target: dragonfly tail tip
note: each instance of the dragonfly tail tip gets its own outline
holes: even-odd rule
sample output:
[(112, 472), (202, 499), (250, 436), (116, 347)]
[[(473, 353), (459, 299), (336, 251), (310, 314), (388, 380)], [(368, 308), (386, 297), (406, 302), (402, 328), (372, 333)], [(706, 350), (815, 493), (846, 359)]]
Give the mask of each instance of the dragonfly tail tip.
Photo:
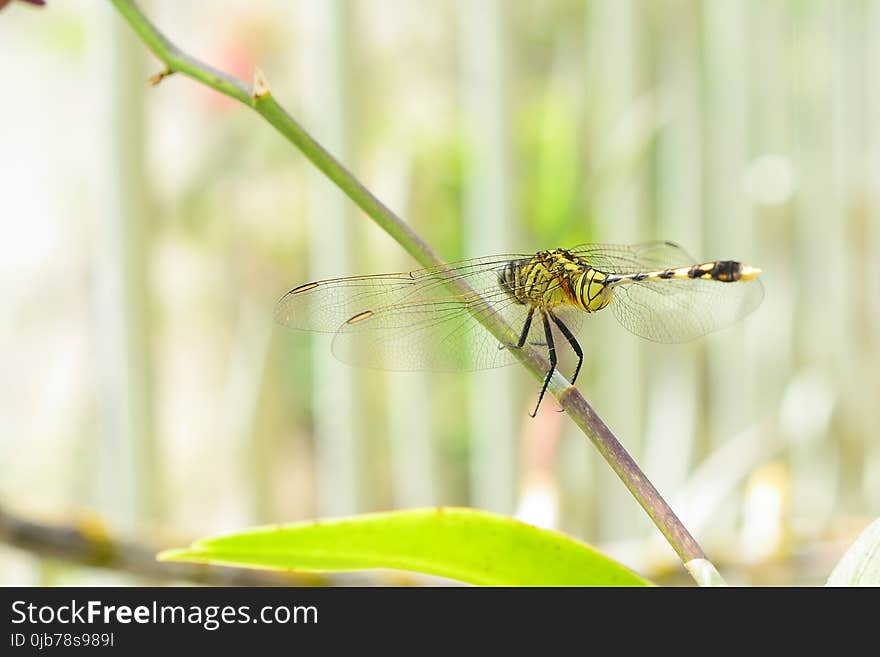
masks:
[(740, 279), (745, 281), (752, 280), (759, 276), (763, 272), (760, 268), (743, 265), (740, 274)]

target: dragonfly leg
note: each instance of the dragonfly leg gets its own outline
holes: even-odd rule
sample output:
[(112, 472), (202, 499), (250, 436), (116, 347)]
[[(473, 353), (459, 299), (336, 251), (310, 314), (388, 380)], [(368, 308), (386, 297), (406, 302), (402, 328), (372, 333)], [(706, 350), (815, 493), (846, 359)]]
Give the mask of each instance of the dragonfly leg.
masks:
[(542, 309), (541, 313), (545, 335), (549, 352), (550, 368), (544, 380), (534, 412), (529, 415), (535, 417), (542, 401), (557, 364), (557, 357), (547, 314)]
[(547, 313), (565, 337), (578, 358), (578, 362), (571, 380), (571, 384), (574, 385), (584, 360), (583, 355), (583, 351), (570, 329), (554, 314), (550, 311), (547, 311)]
[[(530, 330), (532, 320), (535, 308), (530, 306), (522, 331), (516, 345), (513, 345), (514, 348), (521, 349), (525, 343)], [(512, 345), (499, 344), (498, 348), (499, 350), (512, 347)]]
[(535, 308), (533, 305), (529, 309), (522, 331), (516, 346), (518, 349), (523, 347), (526, 341), (530, 328)]

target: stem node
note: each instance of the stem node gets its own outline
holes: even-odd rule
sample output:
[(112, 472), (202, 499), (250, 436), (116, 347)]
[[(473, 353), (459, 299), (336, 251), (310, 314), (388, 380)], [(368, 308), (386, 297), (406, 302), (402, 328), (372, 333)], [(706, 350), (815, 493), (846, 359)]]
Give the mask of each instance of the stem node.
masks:
[(147, 82), (152, 86), (156, 86), (164, 79), (169, 76), (175, 74), (171, 69), (166, 67), (166, 68), (148, 78)]
[(251, 96), (254, 106), (260, 100), (267, 97), (272, 93), (265, 75), (260, 68), (256, 67), (255, 66), (253, 80), (253, 90)]

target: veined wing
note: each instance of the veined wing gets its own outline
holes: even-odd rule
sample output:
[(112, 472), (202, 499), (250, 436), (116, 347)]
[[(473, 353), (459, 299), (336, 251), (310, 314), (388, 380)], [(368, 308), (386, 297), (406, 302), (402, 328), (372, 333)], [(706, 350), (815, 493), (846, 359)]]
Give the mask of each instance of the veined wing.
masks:
[(335, 333), (332, 352), (341, 360), (356, 365), (392, 370), (452, 370), (493, 368), (514, 361), (508, 349), (499, 349), (499, 342), (479, 321), (488, 314), (497, 313), (510, 326), (512, 343), (523, 328), (528, 308), (515, 302), (499, 285), (499, 275), (508, 263), (525, 260), (532, 256), (516, 254), (480, 258), (409, 272), (340, 278), (314, 282), (294, 288), (279, 301), (276, 308), (276, 320), (291, 328)]
[(700, 279), (671, 279), (634, 282), (617, 285), (613, 288), (611, 307), (620, 324), (636, 335), (657, 342), (671, 343), (684, 342), (732, 325), (756, 309), (763, 298), (763, 286), (759, 280), (728, 282)]
[[(611, 307), (620, 324), (634, 334), (653, 341), (667, 343), (684, 342), (731, 325), (752, 312), (760, 303), (763, 297), (763, 286), (758, 279), (726, 282), (696, 278), (620, 282), (613, 287)], [(571, 250), (597, 270), (610, 274), (633, 274), (694, 265), (698, 262), (672, 242), (651, 242), (638, 245), (583, 245)]]
[(681, 247), (670, 241), (653, 241), (632, 245), (602, 244), (583, 244), (570, 249), (572, 253), (582, 258), (595, 269), (608, 274), (629, 274), (668, 268), (693, 265), (698, 262)]

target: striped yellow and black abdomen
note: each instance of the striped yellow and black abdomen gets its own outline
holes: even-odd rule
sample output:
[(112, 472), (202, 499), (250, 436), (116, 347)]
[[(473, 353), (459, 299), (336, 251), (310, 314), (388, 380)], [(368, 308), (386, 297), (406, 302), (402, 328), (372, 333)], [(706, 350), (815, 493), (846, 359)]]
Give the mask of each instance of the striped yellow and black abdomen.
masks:
[(713, 261), (689, 266), (629, 274), (608, 276), (605, 281), (607, 285), (619, 283), (676, 279), (696, 279), (713, 280), (726, 283), (752, 280), (762, 273), (760, 269), (754, 268), (737, 261)]

